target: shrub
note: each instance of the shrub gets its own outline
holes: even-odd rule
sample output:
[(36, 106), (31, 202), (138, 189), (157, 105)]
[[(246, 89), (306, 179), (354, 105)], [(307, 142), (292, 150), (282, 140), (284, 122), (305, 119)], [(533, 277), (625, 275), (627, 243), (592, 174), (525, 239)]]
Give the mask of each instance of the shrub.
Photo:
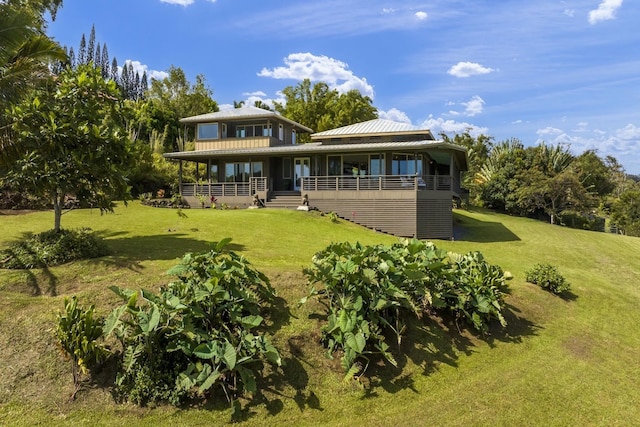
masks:
[(52, 230), (40, 233), (14, 243), (0, 253), (0, 267), (10, 269), (28, 269), (59, 265), (75, 260), (101, 257), (109, 254), (108, 248), (104, 242), (96, 236), (87, 227), (77, 230)]
[(102, 320), (94, 317), (94, 305), (86, 309), (78, 306), (77, 296), (73, 296), (70, 300), (65, 297), (65, 312), (58, 314), (56, 334), (58, 343), (65, 355), (71, 360), (74, 385), (74, 391), (71, 397), (72, 401), (80, 386), (81, 374), (85, 374), (90, 369), (102, 363), (108, 353), (98, 341), (102, 336)]
[[(489, 265), (479, 253), (460, 255), (439, 250), (432, 244), (413, 239), (394, 244), (390, 247), (382, 245), (370, 246), (346, 243), (332, 244), (313, 256), (313, 265), (303, 271), (312, 286), (309, 295), (300, 301), (304, 304), (310, 296), (326, 300), (328, 322), (322, 329), (322, 338), (330, 357), (338, 350), (342, 351), (341, 363), (348, 379), (366, 370), (370, 355), (381, 354), (390, 364), (397, 366), (384, 335), (393, 335), (399, 343), (406, 329), (407, 317), (446, 311), (454, 313), (457, 318), (469, 323), (480, 332), (485, 333), (491, 321), (498, 320), (502, 326), (507, 325), (501, 312), (509, 273), (504, 272), (497, 266)], [(320, 284), (325, 288), (318, 290), (314, 287)]]
[(530, 269), (526, 271), (526, 281), (530, 283), (538, 285), (542, 288), (552, 292), (555, 294), (560, 294), (570, 290), (570, 285), (562, 275), (561, 275), (556, 267), (547, 263), (540, 263), (535, 265)]
[(120, 399), (142, 405), (152, 402), (182, 403), (189, 397), (210, 397), (214, 386), (220, 386), (235, 409), (237, 404), (236, 395), (257, 393), (256, 375), (265, 360), (279, 366), (281, 362), (279, 353), (261, 331), (264, 323), (263, 310), (274, 301), (275, 293), (266, 276), (254, 269), (246, 259), (232, 252), (222, 252), (229, 239), (216, 243), (215, 248), (207, 253), (185, 255), (181, 263), (167, 273), (178, 278), (164, 287), (156, 294), (143, 290), (139, 292), (112, 287), (111, 289), (125, 301), (124, 305), (115, 309), (106, 320), (105, 333), (115, 335), (122, 344), (123, 352), (121, 367), (116, 379), (116, 392)]

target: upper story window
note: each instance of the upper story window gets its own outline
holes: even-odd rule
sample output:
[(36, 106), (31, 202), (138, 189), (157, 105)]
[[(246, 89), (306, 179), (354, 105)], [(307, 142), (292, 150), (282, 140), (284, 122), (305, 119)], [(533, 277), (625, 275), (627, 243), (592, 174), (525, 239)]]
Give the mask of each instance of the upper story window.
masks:
[(297, 134), (295, 128), (292, 132), (292, 145), (295, 145), (297, 142)]
[(272, 136), (272, 129), (270, 124), (260, 124), (258, 125), (240, 125), (236, 126), (236, 138), (256, 137), (267, 136)]
[(197, 124), (197, 139), (200, 140), (219, 139), (218, 132), (218, 123), (207, 123), (205, 124)]

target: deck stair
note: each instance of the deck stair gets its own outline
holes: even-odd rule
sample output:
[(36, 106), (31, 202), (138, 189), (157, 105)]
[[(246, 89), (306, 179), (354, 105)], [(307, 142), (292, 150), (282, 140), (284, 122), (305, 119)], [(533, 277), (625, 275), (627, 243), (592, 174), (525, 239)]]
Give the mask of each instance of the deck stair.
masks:
[(273, 192), (269, 198), (265, 203), (265, 207), (270, 208), (297, 209), (297, 207), (301, 205), (301, 196), (300, 192), (289, 191), (283, 192)]

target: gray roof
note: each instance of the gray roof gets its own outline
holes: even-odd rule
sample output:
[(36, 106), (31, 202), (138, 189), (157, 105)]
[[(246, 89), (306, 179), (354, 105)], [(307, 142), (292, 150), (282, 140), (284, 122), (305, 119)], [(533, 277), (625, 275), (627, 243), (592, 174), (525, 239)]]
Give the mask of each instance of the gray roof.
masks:
[(410, 134), (416, 133), (421, 134), (427, 133), (431, 135), (430, 130), (422, 128), (409, 124), (382, 119), (376, 119), (367, 121), (312, 134), (312, 139), (319, 139), (327, 137), (338, 137), (360, 135), (380, 135), (393, 133)]
[(440, 148), (451, 149), (462, 153), (466, 153), (466, 149), (461, 146), (440, 141), (422, 140), (424, 141), (418, 141), (387, 142), (331, 145), (324, 145), (318, 142), (312, 143), (271, 147), (251, 148), (243, 149), (183, 151), (184, 152), (165, 153), (164, 157), (172, 159), (193, 160), (222, 157), (226, 157), (246, 155), (289, 155), (324, 153), (334, 152), (338, 153), (361, 152), (383, 151), (396, 150), (411, 150), (431, 148)]
[(312, 133), (313, 130), (303, 125), (286, 118), (278, 113), (260, 108), (250, 106), (239, 108), (227, 109), (216, 112), (208, 113), (184, 118), (180, 119), (180, 123), (191, 124), (213, 122), (223, 120), (263, 119), (276, 119), (290, 124), (297, 128), (306, 132)]

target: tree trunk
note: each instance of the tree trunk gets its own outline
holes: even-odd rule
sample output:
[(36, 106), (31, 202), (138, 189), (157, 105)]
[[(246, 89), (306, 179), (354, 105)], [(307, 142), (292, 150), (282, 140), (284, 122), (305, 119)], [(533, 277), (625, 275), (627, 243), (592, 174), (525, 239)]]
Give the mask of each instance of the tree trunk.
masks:
[(54, 217), (54, 231), (59, 232), (61, 228), (61, 220), (63, 204), (63, 196), (60, 191), (56, 191), (53, 199)]

